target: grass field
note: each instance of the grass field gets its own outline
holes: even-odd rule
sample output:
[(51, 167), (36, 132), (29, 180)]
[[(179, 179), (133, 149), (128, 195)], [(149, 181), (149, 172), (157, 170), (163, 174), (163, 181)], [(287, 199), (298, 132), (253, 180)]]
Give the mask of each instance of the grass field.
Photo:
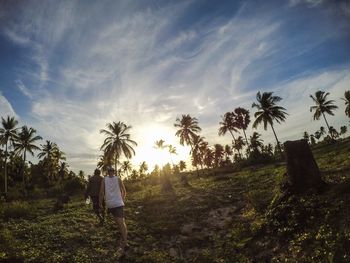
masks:
[(118, 259), (119, 255), (115, 253), (116, 241), (120, 236), (110, 217), (105, 226), (101, 227), (96, 226), (97, 220), (93, 214), (91, 205), (85, 205), (83, 196), (75, 196), (72, 201), (63, 211), (53, 212), (53, 199), (21, 201), (10, 204), (1, 203), (0, 262), (189, 262), (350, 262), (350, 185), (347, 181), (350, 177), (350, 139), (330, 145), (317, 145), (313, 150), (316, 160), (325, 179), (332, 186), (328, 192), (318, 195), (312, 191), (304, 195), (291, 197), (277, 207), (270, 207), (270, 203), (278, 193), (285, 173), (285, 164), (279, 163), (262, 166), (249, 167), (234, 172), (227, 170), (214, 173), (210, 172), (188, 175), (190, 186), (183, 186), (178, 176), (172, 177), (173, 191), (161, 192), (160, 187), (155, 181), (145, 181), (127, 185), (128, 193), (125, 213), (131, 247), (124, 257)]

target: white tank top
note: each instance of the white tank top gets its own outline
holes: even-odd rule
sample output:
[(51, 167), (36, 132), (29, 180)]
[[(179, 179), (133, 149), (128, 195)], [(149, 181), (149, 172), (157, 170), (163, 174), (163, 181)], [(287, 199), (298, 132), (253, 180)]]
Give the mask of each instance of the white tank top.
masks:
[(122, 199), (120, 188), (119, 184), (118, 177), (115, 176), (111, 177), (108, 176), (104, 178), (105, 190), (105, 199), (107, 208), (113, 208), (117, 207), (124, 206), (124, 203)]

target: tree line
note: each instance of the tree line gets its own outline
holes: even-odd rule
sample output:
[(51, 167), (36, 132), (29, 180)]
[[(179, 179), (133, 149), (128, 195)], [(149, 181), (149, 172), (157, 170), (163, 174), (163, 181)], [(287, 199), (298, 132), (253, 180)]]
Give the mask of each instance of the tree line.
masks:
[[(219, 124), (218, 135), (223, 136), (229, 133), (232, 138), (232, 145), (225, 145), (215, 144), (212, 146), (199, 134), (202, 130), (199, 126), (198, 119), (187, 114), (183, 114), (181, 118), (177, 118), (173, 126), (178, 129), (175, 134), (179, 139), (180, 145), (188, 145), (190, 148), (190, 155), (193, 167), (212, 168), (223, 166), (242, 161), (245, 158), (252, 161), (269, 160), (273, 157), (281, 156), (283, 151), (282, 146), (275, 130), (275, 123), (279, 124), (285, 121), (288, 114), (286, 109), (278, 104), (283, 99), (272, 92), (258, 92), (256, 96), (256, 102), (252, 103), (252, 108), (256, 110), (252, 127), (256, 130), (260, 125), (266, 130), (270, 127), (276, 140), (275, 148), (271, 143), (264, 145), (260, 134), (254, 131), (248, 139), (246, 131), (251, 121), (249, 110), (240, 107), (236, 108), (231, 112), (227, 112), (222, 116)], [(133, 169), (129, 160), (135, 153), (133, 147), (138, 145), (136, 142), (130, 139), (131, 136), (129, 132), (132, 127), (122, 122), (114, 122), (111, 124), (107, 124), (107, 129), (100, 132), (108, 137), (106, 137), (101, 147), (103, 153), (98, 166), (102, 168), (107, 165), (114, 163), (116, 168), (119, 162), (121, 166), (118, 172), (123, 173), (128, 177), (135, 178), (138, 176), (143, 177), (148, 169), (146, 162), (141, 163), (139, 170)], [(326, 138), (333, 142), (337, 137), (332, 126), (330, 126), (325, 115), (334, 115), (333, 111), (338, 108), (333, 100), (328, 100), (329, 92), (317, 91), (315, 94), (310, 96), (314, 104), (310, 108), (314, 120), (319, 120), (322, 116), (328, 129), (328, 134)], [(172, 154), (176, 154), (176, 148), (171, 145), (166, 145), (165, 141), (161, 139), (155, 142), (155, 148), (162, 150), (168, 150), (170, 154), (170, 161)], [(343, 100), (345, 101), (345, 112), (346, 116), (350, 117), (350, 91), (345, 91)], [(165, 168), (168, 170), (181, 171), (186, 168), (186, 163), (180, 160), (180, 163), (175, 165), (172, 162), (173, 169), (168, 163)], [(156, 166), (152, 173), (159, 174), (160, 167)], [(341, 126), (342, 134), (346, 134), (346, 126)], [(119, 161), (123, 156), (127, 159), (121, 163)], [(325, 129), (321, 126), (322, 135), (325, 135)], [(234, 135), (242, 131), (244, 138), (240, 135)], [(232, 154), (234, 150), (237, 154)]]
[[(43, 138), (39, 136), (34, 128), (26, 126), (18, 127), (18, 121), (13, 117), (8, 116), (5, 118), (1, 116), (0, 140), (1, 150), (0, 148), (1, 179), (5, 196), (7, 196), (9, 186), (15, 186), (21, 184), (22, 194), (24, 194), (28, 188), (32, 188), (36, 185), (42, 187), (50, 187), (57, 183), (62, 183), (66, 179), (73, 179), (79, 177), (79, 181), (83, 179), (83, 173), (81, 170), (78, 176), (72, 171), (68, 170), (65, 153), (61, 150), (57, 144), (49, 140), (39, 145)], [(37, 165), (27, 161), (28, 154), (35, 157), (35, 152), (38, 152), (36, 156), (40, 159)]]

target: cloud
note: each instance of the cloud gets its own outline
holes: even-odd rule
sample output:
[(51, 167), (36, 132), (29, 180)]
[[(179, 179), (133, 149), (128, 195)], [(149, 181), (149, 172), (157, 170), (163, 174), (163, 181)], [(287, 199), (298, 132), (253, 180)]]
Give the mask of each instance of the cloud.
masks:
[(6, 118), (6, 116), (15, 117), (17, 119), (19, 119), (19, 117), (15, 112), (12, 106), (8, 100), (0, 93), (0, 109), (1, 117)]
[(29, 90), (28, 89), (23, 83), (21, 80), (16, 80), (15, 83), (17, 87), (24, 95), (30, 99), (33, 99), (33, 97)]
[[(334, 33), (326, 30), (321, 34), (311, 32), (312, 27), (305, 26), (310, 30), (301, 29), (291, 37), (287, 29), (289, 23), (282, 20), (293, 21), (288, 15), (274, 9), (268, 11), (258, 5), (251, 9), (249, 4), (238, 6), (233, 15), (221, 17), (208, 13), (195, 17), (189, 11), (193, 1), (160, 4), (156, 7), (121, 1), (111, 2), (108, 6), (98, 2), (92, 5), (81, 2), (65, 1), (44, 3), (38, 10), (36, 2), (29, 1), (17, 9), (19, 18), (15, 20), (5, 16), (9, 21), (2, 29), (14, 43), (28, 47), (26, 66), (21, 68), (23, 75), (15, 77), (18, 89), (31, 100), (30, 123), (42, 137), (56, 142), (67, 155), (71, 168), (92, 170), (97, 162), (100, 146), (103, 138), (98, 132), (109, 122), (121, 120), (133, 126), (132, 134), (142, 149), (145, 127), (154, 126), (173, 127), (176, 118), (187, 113), (198, 118), (205, 137), (212, 143), (231, 143), (230, 137), (218, 137), (217, 132), (221, 115), (239, 106), (250, 108), (257, 90), (270, 90), (285, 98), (282, 102), (290, 114), (286, 124), (275, 127), (282, 139), (296, 137), (301, 128), (309, 127), (308, 108), (301, 110), (308, 102), (308, 93), (319, 88), (330, 90), (337, 95), (348, 81), (346, 69), (318, 71), (300, 69), (304, 74), (291, 73), (286, 77), (280, 77), (282, 70), (293, 72), (294, 61), (302, 59), (334, 37)], [(267, 142), (275, 140), (269, 132), (260, 131)], [(310, 5), (318, 6), (323, 1), (309, 0)], [(303, 2), (294, 0), (290, 4), (296, 6)]]

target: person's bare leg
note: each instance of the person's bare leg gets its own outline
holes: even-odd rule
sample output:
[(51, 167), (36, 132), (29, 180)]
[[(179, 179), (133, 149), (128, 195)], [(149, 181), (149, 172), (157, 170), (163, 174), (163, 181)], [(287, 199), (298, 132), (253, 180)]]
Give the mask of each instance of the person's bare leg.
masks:
[(122, 237), (123, 240), (122, 247), (124, 249), (126, 245), (127, 247), (127, 229), (124, 218), (115, 218), (116, 221), (119, 227)]

